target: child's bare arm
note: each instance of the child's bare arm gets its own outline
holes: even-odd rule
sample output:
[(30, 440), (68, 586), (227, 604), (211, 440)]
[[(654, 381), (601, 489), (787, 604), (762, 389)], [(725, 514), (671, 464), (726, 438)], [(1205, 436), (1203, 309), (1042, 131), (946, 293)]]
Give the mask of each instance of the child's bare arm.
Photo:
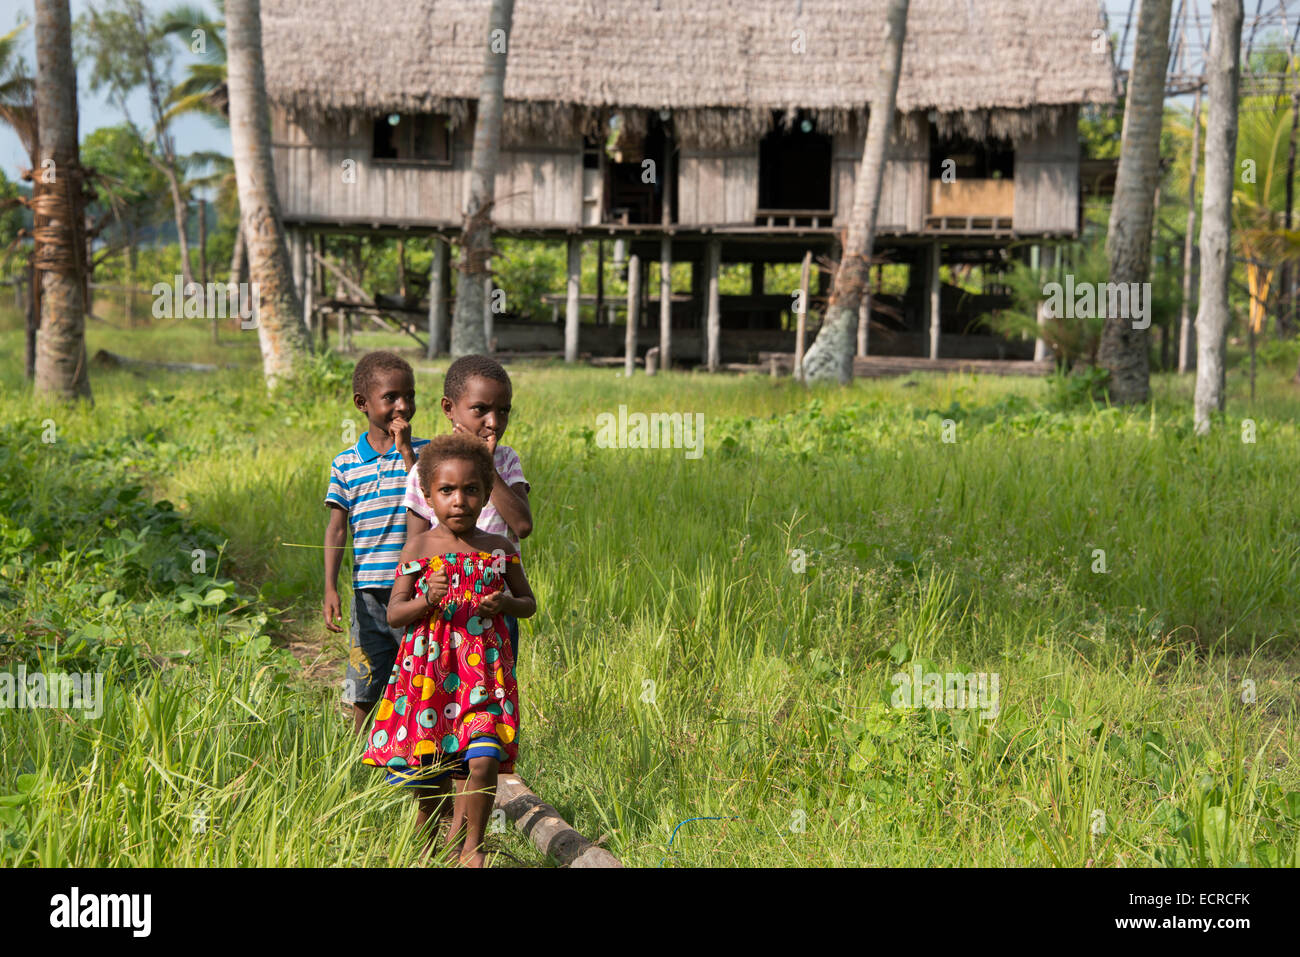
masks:
[(337, 588), (338, 573), (341, 567), (347, 532), (347, 514), (344, 509), (331, 505), (324, 537), (324, 568), (325, 580), (323, 613), (327, 630), (340, 633), (343, 629), (336, 623), (341, 621), (341, 603)]
[[(404, 627), (428, 615), (431, 608), (435, 607), (447, 593), (448, 582), (441, 568), (430, 579), (430, 589), (427, 597), (416, 590), (415, 586), (420, 570), (396, 577), (388, 606), (388, 622), (391, 627)], [(423, 536), (413, 537), (408, 535), (399, 560), (404, 563), (421, 557)]]
[(528, 497), (528, 483), (518, 482), (511, 486), (506, 484), (498, 473), (490, 498), (492, 504), (510, 529), (522, 540), (531, 534), (533, 523)]
[(412, 509), (407, 509), (406, 534), (407, 542), (429, 530), (431, 523), (427, 518)]
[(490, 594), (483, 599), (479, 606), (480, 612), (493, 616), (500, 614), (509, 615), (519, 618), (530, 618), (536, 613), (536, 602), (520, 563), (507, 561), (516, 552), (503, 537), (495, 536), (501, 544), (500, 551), (505, 553), (507, 560), (505, 566), (505, 579), (511, 593), (507, 594), (504, 590)]

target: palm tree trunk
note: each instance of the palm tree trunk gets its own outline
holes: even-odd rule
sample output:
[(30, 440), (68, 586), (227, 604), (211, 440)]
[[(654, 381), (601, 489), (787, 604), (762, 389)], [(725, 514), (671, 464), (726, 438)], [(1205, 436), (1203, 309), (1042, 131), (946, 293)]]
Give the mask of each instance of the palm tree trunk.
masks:
[(886, 148), (893, 124), (909, 0), (891, 0), (886, 15), (886, 37), (884, 55), (879, 65), (877, 94), (872, 102), (862, 160), (855, 182), (854, 205), (840, 264), (836, 271), (824, 321), (816, 339), (802, 362), (805, 381), (837, 379), (842, 386), (851, 383), (860, 304), (866, 294), (870, 256), (873, 246), (885, 161)]
[(243, 235), (242, 221), (236, 227), (235, 239), (232, 251), (232, 258), (229, 276), (229, 283), (237, 284), (242, 281), (246, 270), (246, 246)]
[(187, 211), (180, 189), (179, 179), (175, 170), (169, 163), (155, 163), (156, 167), (162, 172), (167, 181), (170, 195), (172, 200), (174, 217), (178, 236), (179, 252), (183, 283), (186, 289), (193, 281), (193, 276), (187, 232)]
[[(1145, 283), (1149, 280), (1152, 225), (1155, 214), (1155, 197), (1160, 178), (1159, 153), (1172, 0), (1142, 0), (1135, 43), (1135, 55), (1129, 81), (1123, 125), (1121, 150), (1107, 239), (1111, 283)], [(1107, 316), (1098, 352), (1098, 364), (1110, 372), (1109, 390), (1112, 401), (1122, 404), (1147, 402), (1150, 394), (1149, 329), (1136, 327), (1133, 316)], [(1146, 320), (1149, 325), (1150, 297), (1145, 297), (1148, 309)]]
[(1198, 434), (1209, 433), (1211, 412), (1224, 408), (1224, 342), (1229, 319), (1228, 292), (1232, 269), (1230, 239), (1238, 119), (1237, 108), (1239, 46), (1244, 14), (1241, 0), (1214, 0), (1212, 7), (1212, 32), (1207, 62), (1209, 107), (1206, 132), (1205, 171), (1200, 242), (1201, 264), (1199, 303), (1196, 321), (1197, 361), (1193, 427)]
[(1201, 90), (1197, 88), (1192, 115), (1193, 135), (1190, 165), (1187, 225), (1184, 247), (1178, 364), (1178, 373), (1187, 372), (1191, 356), (1191, 279), (1194, 266), (1193, 248), (1196, 217), (1196, 187), (1200, 147), (1201, 103)]
[(311, 341), (303, 322), (301, 301), (294, 286), (281, 219), (270, 146), (270, 126), (263, 66), (259, 0), (228, 0), (226, 7), (229, 97), (232, 152), (237, 178), (242, 234), (247, 245), (253, 301), (256, 305), (264, 374), (269, 387), (290, 374), (299, 361), (311, 352)]
[(468, 354), (486, 353), (487, 345), (483, 322), (484, 306), (484, 280), (491, 277), (492, 233), (491, 216), (502, 120), (505, 76), (508, 58), (507, 43), (512, 23), (514, 0), (493, 0), (489, 16), (488, 32), (474, 134), (470, 197), (465, 212), (461, 246), (462, 252), (450, 344), (453, 358)]
[[(36, 335), (35, 384), (37, 393), (63, 398), (91, 398), (85, 350), (83, 175), (79, 162), (77, 129), (76, 75), (72, 57), (69, 0), (36, 0), (37, 100), (41, 168), (34, 172), (34, 229), (38, 236), (36, 274), (40, 287), (40, 327)], [(53, 160), (53, 182), (45, 182), (44, 161)]]

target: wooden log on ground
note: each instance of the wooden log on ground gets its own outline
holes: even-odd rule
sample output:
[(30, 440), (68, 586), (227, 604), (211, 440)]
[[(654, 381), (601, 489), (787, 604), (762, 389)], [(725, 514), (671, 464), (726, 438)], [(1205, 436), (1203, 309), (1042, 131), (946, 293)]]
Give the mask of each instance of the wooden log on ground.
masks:
[[(1049, 359), (1044, 361), (952, 358), (928, 359), (916, 357), (870, 355), (854, 358), (854, 376), (864, 378), (906, 375), (925, 372), (944, 373), (972, 373), (990, 375), (1048, 376), (1055, 368), (1054, 360)], [(759, 352), (759, 364), (782, 374), (789, 374), (793, 371), (794, 357), (792, 353), (770, 352)]]
[(498, 776), (495, 804), (538, 849), (561, 865), (576, 868), (622, 868), (621, 863), (609, 852), (599, 847), (571, 827), (556, 810), (531, 791), (517, 774)]
[(193, 372), (204, 372), (217, 371), (219, 367), (213, 364), (162, 362), (135, 359), (101, 349), (96, 352), (91, 361), (99, 366), (106, 367), (141, 368), (150, 368), (168, 371)]

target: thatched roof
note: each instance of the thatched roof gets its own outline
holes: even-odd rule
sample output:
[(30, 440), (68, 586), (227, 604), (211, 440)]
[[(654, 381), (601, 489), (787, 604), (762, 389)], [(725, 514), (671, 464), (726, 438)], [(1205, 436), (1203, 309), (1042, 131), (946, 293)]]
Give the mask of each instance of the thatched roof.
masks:
[[(734, 142), (770, 127), (772, 111), (813, 110), (825, 129), (840, 130), (871, 98), (883, 41), (884, 0), (516, 0), (505, 91), (507, 130), (556, 133), (599, 129), (611, 108), (671, 109), (678, 136), (702, 143)], [(463, 119), (478, 94), (490, 0), (366, 0), (362, 5), (329, 0), (262, 0), (262, 14), (267, 86), (271, 101), (296, 113), (336, 115), (361, 111), (437, 111)], [(1097, 0), (912, 0), (897, 103), (899, 111), (936, 110), (943, 126), (976, 134), (1014, 135), (1063, 106), (1114, 99), (1110, 52), (1094, 52), (1094, 31), (1103, 29)]]

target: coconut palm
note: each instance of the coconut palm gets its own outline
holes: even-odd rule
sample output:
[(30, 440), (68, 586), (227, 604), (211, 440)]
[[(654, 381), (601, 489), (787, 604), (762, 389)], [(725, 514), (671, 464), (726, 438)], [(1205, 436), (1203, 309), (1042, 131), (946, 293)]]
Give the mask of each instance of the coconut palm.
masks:
[(1238, 122), (1239, 47), (1244, 12), (1241, 0), (1213, 0), (1211, 38), (1206, 65), (1209, 99), (1205, 154), (1205, 181), (1202, 207), (1200, 296), (1196, 324), (1198, 354), (1194, 403), (1194, 429), (1199, 435), (1209, 432), (1211, 412), (1224, 408), (1224, 340), (1229, 319), (1228, 292), (1232, 269), (1230, 243)]
[(41, 239), (36, 262), (40, 277), (41, 324), (36, 338), (35, 390), (53, 398), (92, 398), (87, 369), (84, 336), (85, 313), (83, 196), (77, 133), (76, 75), (72, 52), (69, 0), (36, 0), (37, 85), (36, 96), (41, 165), (35, 173), (33, 203), (36, 233)]
[[(18, 51), (19, 34), (30, 24), (24, 23), (0, 38), (0, 121), (11, 128), (19, 139), (29, 159), (29, 167), (36, 168), (39, 151), (39, 138), (35, 94), (35, 79), (30, 75), (28, 64)], [(25, 365), (27, 378), (32, 379), (35, 373), (36, 317), (33, 307), (29, 311), (26, 333)], [(18, 204), (22, 199), (13, 199)]]
[(291, 374), (301, 359), (311, 353), (311, 340), (303, 321), (301, 303), (294, 285), (280, 212), (271, 153), (270, 120), (263, 63), (259, 0), (228, 0), (226, 7), (226, 33), (231, 137), (243, 232), (248, 248), (251, 281), (256, 287), (259, 338), (263, 359), (264, 376), (269, 387)]
[[(225, 3), (219, 0), (215, 17), (201, 6), (190, 4), (180, 4), (164, 12), (159, 21), (159, 29), (163, 34), (175, 37), (199, 56), (198, 60), (187, 65), (185, 77), (173, 87), (167, 98), (165, 117), (168, 121), (184, 115), (200, 113), (222, 124), (228, 123), (229, 116), (227, 76), (227, 52), (224, 33)], [(202, 52), (193, 49), (201, 38)]]
[[(1292, 118), (1289, 103), (1274, 107), (1271, 98), (1251, 98), (1244, 100), (1239, 114), (1237, 147), (1238, 167), (1244, 172), (1233, 179), (1232, 215), (1233, 226), (1245, 266), (1249, 296), (1249, 324), (1254, 335), (1261, 331), (1270, 292), (1285, 255), (1273, 239), (1284, 230), (1287, 155)], [(1242, 162), (1252, 164), (1243, 169)]]
[[(1160, 178), (1160, 143), (1172, 0), (1142, 0), (1124, 114), (1122, 143), (1107, 238), (1111, 283), (1145, 283), (1149, 279), (1152, 224), (1155, 213), (1155, 196)], [(1130, 316), (1110, 316), (1104, 325), (1097, 363), (1108, 371), (1110, 398), (1120, 404), (1146, 402), (1150, 394), (1148, 330), (1136, 327)]]
[(0, 121), (11, 128), (18, 137), (33, 166), (38, 152), (38, 136), (35, 103), (35, 81), (29, 73), (27, 64), (18, 51), (19, 34), (30, 24), (24, 23), (0, 38)]
[(484, 69), (478, 98), (472, 158), (470, 198), (465, 210), (458, 283), (450, 346), (452, 357), (489, 351), (483, 319), (485, 280), (491, 275), (492, 239), (492, 208), (503, 111), (504, 86), (514, 0), (493, 0), (489, 14), (484, 56)]
[(860, 303), (867, 294), (868, 264), (873, 244), (888, 140), (893, 121), (906, 27), (909, 0), (891, 0), (885, 19), (887, 31), (884, 52), (879, 68), (877, 98), (872, 104), (862, 161), (856, 177), (853, 210), (839, 267), (836, 271), (825, 319), (814, 342), (796, 375), (802, 375), (805, 381), (834, 378), (846, 386), (851, 381)]

